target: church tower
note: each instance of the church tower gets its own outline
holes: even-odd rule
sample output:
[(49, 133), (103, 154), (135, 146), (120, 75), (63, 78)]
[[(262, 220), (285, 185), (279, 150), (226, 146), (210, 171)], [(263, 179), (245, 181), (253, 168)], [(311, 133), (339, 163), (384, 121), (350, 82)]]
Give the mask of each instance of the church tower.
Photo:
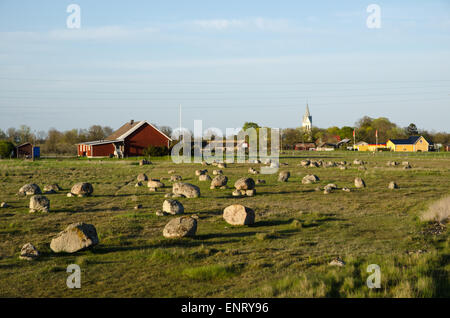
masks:
[(306, 104), (306, 111), (304, 116), (303, 117), (302, 124), (302, 128), (306, 130), (307, 131), (311, 131), (312, 125), (312, 117), (309, 110), (308, 104)]

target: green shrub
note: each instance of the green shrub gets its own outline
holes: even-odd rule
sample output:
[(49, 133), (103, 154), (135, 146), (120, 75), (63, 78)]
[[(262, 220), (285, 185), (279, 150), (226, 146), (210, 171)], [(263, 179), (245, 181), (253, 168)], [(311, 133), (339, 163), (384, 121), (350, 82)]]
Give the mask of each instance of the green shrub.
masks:
[(13, 143), (9, 141), (3, 141), (0, 141), (0, 158), (10, 158), (11, 154), (14, 150), (15, 148)]
[(167, 147), (163, 146), (150, 146), (143, 151), (144, 156), (157, 157), (165, 156), (169, 154), (169, 151)]

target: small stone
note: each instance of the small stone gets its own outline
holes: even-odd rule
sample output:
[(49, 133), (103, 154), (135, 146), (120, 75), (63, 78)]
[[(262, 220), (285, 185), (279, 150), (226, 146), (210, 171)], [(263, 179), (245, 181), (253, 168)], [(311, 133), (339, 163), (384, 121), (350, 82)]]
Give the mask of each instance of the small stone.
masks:
[(10, 206), (5, 202), (2, 202), (1, 204), (0, 202), (0, 208), (6, 208)]
[(156, 213), (157, 216), (163, 216), (166, 214), (160, 210), (157, 210)]
[(365, 183), (363, 179), (359, 177), (357, 177), (356, 179), (355, 177), (354, 183), (356, 188), (362, 188), (366, 187)]
[(388, 186), (389, 189), (397, 189), (399, 188), (397, 184), (393, 181), (391, 181)]
[(142, 206), (143, 205), (139, 204), (135, 206), (134, 209), (137, 210), (142, 208)]
[(341, 191), (347, 192), (351, 192), (351, 190), (349, 188), (345, 187), (341, 189), (343, 190)]
[(31, 261), (39, 257), (39, 253), (37, 249), (34, 247), (32, 243), (27, 243), (22, 247), (19, 258), (22, 259)]
[(334, 258), (329, 264), (331, 266), (337, 266), (341, 267), (345, 265), (345, 263), (342, 259), (338, 258)]
[(137, 181), (140, 182), (148, 181), (148, 178), (146, 174), (144, 173), (140, 173), (137, 177)]
[(250, 196), (250, 197), (255, 195), (256, 193), (256, 189), (249, 189), (251, 190), (246, 190), (245, 193), (246, 196)]
[(256, 182), (257, 186), (259, 184), (266, 184), (266, 181), (261, 179), (257, 179)]
[(281, 182), (287, 182), (290, 176), (290, 172), (288, 171), (282, 171), (284, 172), (280, 172), (278, 177), (278, 181)]

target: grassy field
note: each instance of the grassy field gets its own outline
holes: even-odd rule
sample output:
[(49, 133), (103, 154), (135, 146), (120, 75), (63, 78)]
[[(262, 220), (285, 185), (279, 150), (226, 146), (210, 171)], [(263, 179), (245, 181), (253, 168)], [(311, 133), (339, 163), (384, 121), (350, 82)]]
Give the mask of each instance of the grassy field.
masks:
[[(435, 201), (450, 194), (450, 154), (411, 154), (334, 152), (330, 153), (303, 153), (283, 154), (280, 171), (290, 171), (291, 177), (287, 183), (277, 182), (277, 175), (260, 175), (251, 177), (267, 180), (265, 185), (257, 185), (257, 196), (237, 199), (231, 196), (233, 183), (241, 176), (251, 176), (246, 172), (250, 166), (260, 169), (256, 164), (231, 164), (223, 170), (229, 181), (229, 190), (209, 190), (209, 182), (199, 182), (193, 171), (202, 168), (199, 164), (174, 165), (168, 158), (152, 161), (153, 165), (139, 166), (136, 160), (106, 160), (48, 159), (36, 161), (0, 160), (0, 202), (6, 201), (11, 207), (0, 210), (0, 296), (5, 297), (450, 297), (450, 251), (448, 231), (438, 235), (430, 233), (433, 223), (420, 221), (419, 216)], [(157, 217), (154, 212), (161, 209), (165, 192), (171, 191), (168, 170), (174, 169), (185, 181), (200, 186), (202, 196), (195, 199), (180, 198), (186, 213), (199, 215), (196, 238), (166, 239), (162, 236), (163, 227), (173, 216)], [(51, 238), (71, 223), (80, 221), (91, 223), (97, 228), (100, 244), (91, 249), (73, 254), (54, 254), (49, 247)], [(29, 214), (29, 198), (16, 196), (19, 188), (26, 183), (36, 183), (43, 189), (45, 184), (57, 183), (64, 189), (57, 194), (45, 195), (51, 200), (51, 212)], [(256, 210), (256, 222), (253, 226), (239, 227), (230, 226), (222, 218), (223, 208), (235, 202)], [(335, 168), (304, 168), (297, 165), (305, 158), (351, 162), (356, 158), (368, 161), (364, 172), (351, 165), (346, 171)], [(141, 171), (153, 178), (165, 178), (166, 187), (160, 192), (149, 192), (147, 187), (135, 187), (136, 177)], [(66, 284), (66, 267), (71, 263), (79, 264), (82, 271), (81, 289), (67, 289)], [(65, 196), (75, 182), (90, 182), (94, 187), (94, 196), (81, 198), (70, 198)], [(381, 289), (369, 289), (366, 285), (368, 264), (378, 264), (381, 269)], [(42, 254), (36, 261), (25, 261), (18, 258), (21, 246), (31, 241)], [(351, 188), (351, 193), (338, 190), (326, 195), (314, 189), (329, 183)], [(386, 167), (387, 160), (409, 161), (413, 168), (405, 171), (402, 166)], [(310, 172), (321, 178), (318, 184), (302, 184), (301, 179)], [(340, 257), (347, 263), (342, 268), (327, 265), (335, 257)], [(355, 189), (353, 181), (359, 175), (367, 184), (366, 189)], [(389, 181), (396, 181), (400, 189), (388, 190)], [(133, 210), (138, 203), (144, 208)], [(210, 175), (215, 167), (209, 166)]]

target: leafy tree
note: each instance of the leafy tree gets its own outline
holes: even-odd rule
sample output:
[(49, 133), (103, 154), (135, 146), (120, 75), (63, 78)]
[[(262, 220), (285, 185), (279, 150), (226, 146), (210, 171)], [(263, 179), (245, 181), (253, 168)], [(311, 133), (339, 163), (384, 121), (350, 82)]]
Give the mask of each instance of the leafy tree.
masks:
[(261, 127), (256, 123), (252, 122), (245, 122), (242, 129), (245, 130), (247, 130), (249, 128), (255, 128), (256, 130)]
[(9, 141), (5, 140), (1, 140), (3, 141), (0, 141), (0, 158), (10, 158), (11, 155), (15, 148), (13, 143)]
[(144, 149), (143, 153), (145, 157), (146, 156), (155, 157), (165, 156), (169, 154), (169, 150), (167, 147), (159, 146), (149, 146), (148, 148)]
[(417, 126), (413, 123), (410, 123), (408, 127), (406, 128), (406, 132), (408, 136), (412, 136), (417, 135), (419, 134)]

